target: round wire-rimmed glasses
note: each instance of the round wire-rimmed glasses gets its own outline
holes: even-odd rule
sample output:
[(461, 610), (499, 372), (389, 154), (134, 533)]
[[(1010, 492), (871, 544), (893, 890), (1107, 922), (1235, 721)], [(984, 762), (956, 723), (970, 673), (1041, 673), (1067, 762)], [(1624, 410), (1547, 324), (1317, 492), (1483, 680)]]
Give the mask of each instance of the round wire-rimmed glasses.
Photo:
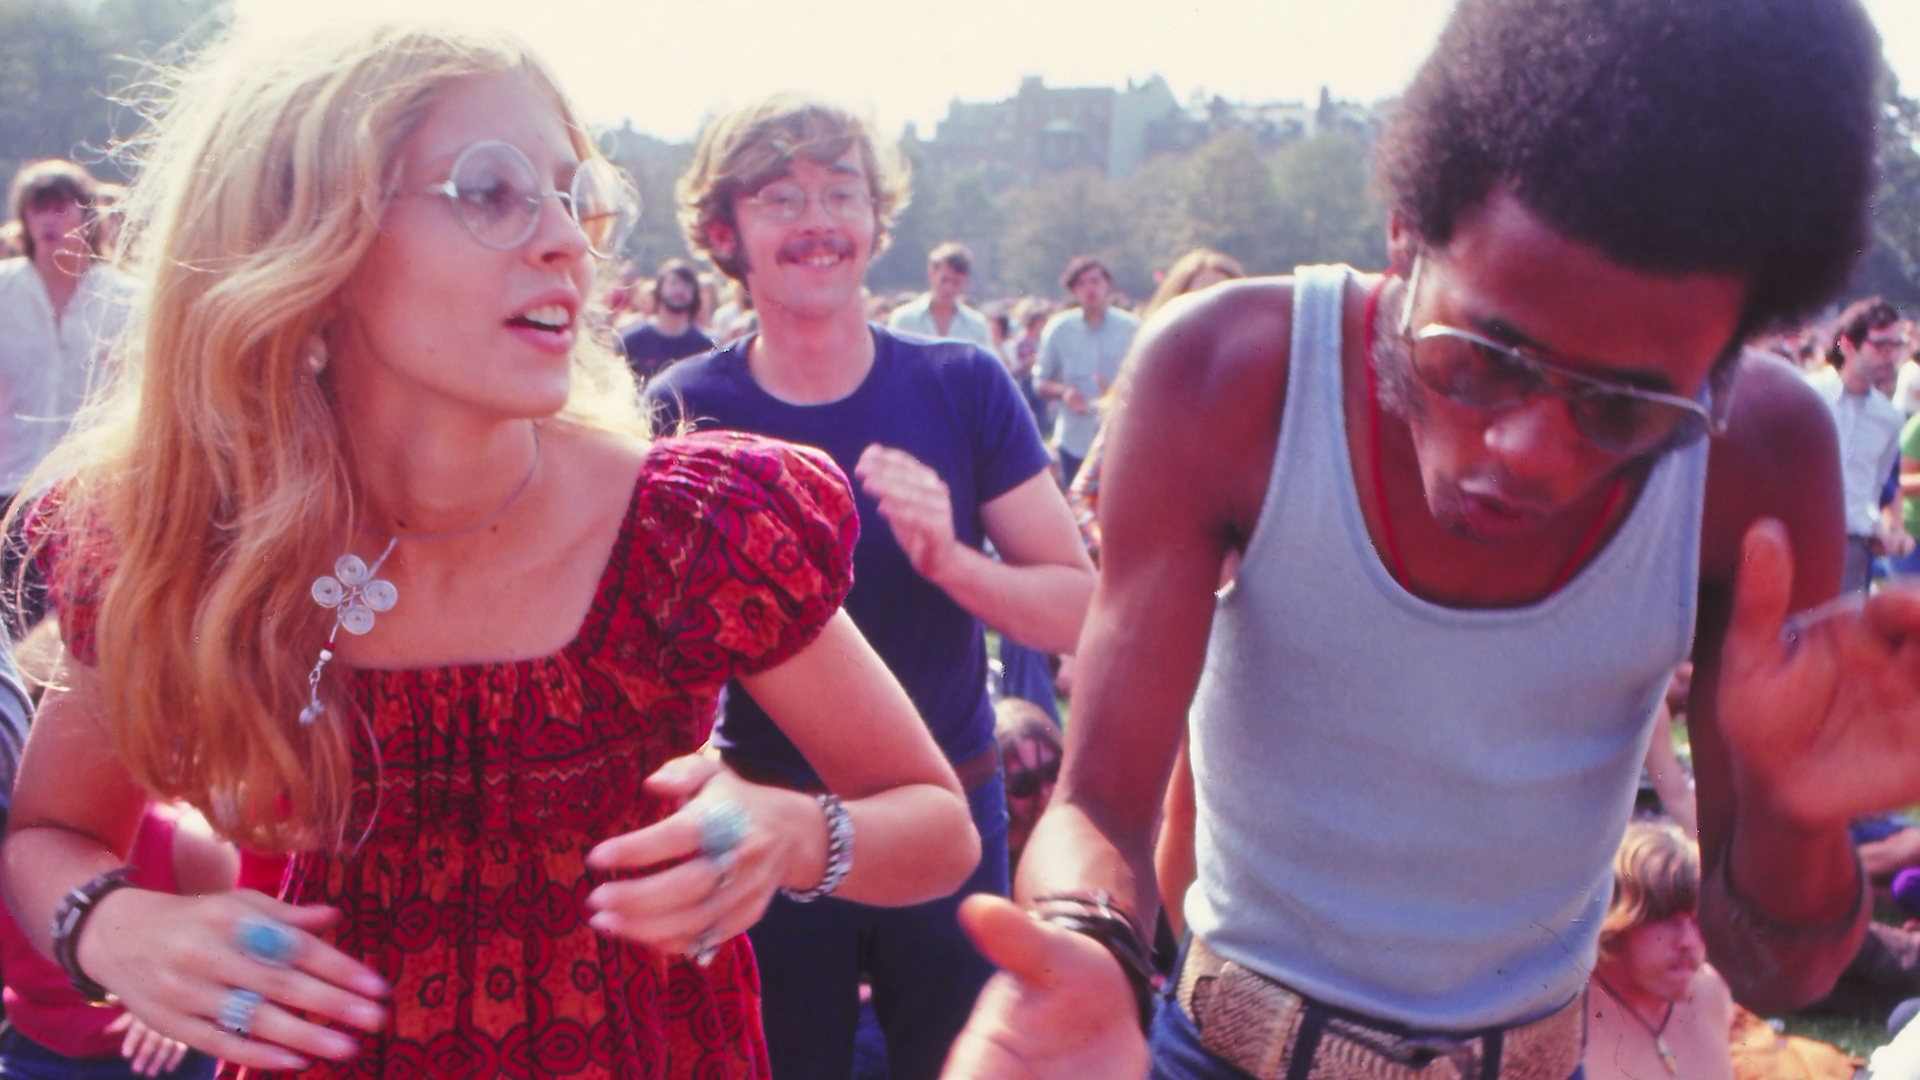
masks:
[(606, 260), (617, 252), (639, 217), (638, 193), (622, 171), (598, 156), (579, 163), (567, 192), (543, 187), (529, 158), (514, 145), (493, 139), (470, 144), (456, 159), (447, 180), (409, 193), (446, 196), (463, 227), (478, 244), (498, 250), (509, 250), (524, 244), (537, 229), (542, 208), (549, 197), (560, 199), (585, 236), (592, 254)]

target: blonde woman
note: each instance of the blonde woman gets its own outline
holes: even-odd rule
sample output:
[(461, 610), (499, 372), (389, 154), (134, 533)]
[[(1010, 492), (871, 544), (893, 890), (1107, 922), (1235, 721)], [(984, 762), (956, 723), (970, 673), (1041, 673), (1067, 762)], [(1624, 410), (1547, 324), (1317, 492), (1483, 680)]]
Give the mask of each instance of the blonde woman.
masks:
[[(920, 902), (956, 888), (979, 855), (960, 787), (897, 685), (840, 611), (857, 522), (844, 480), (822, 456), (743, 436), (648, 440), (635, 428), (632, 379), (583, 318), (597, 263), (617, 245), (629, 199), (544, 67), (511, 40), (388, 27), (276, 47), (233, 41), (182, 82), (133, 197), (130, 237), (151, 297), (115, 399), (50, 462), (53, 494), (33, 516), (72, 657), (67, 688), (42, 706), (21, 770), (3, 876), (22, 927), (89, 993), (116, 996), (152, 1028), (243, 1067), (382, 1075), (766, 1076), (752, 957), (741, 935), (779, 889), (885, 904)], [(293, 853), (277, 901), (242, 891), (192, 898), (121, 887), (115, 879), (146, 798), (186, 798), (238, 842)], [(697, 755), (727, 678), (740, 678), (814, 763), (832, 796), (756, 787)]]

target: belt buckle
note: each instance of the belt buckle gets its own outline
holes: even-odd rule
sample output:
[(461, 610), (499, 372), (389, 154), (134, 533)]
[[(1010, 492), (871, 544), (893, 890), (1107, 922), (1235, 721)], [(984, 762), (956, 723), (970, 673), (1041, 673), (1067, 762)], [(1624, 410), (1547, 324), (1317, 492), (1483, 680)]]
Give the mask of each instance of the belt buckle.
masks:
[[(1431, 1035), (1398, 1039), (1399, 1048), (1405, 1053), (1405, 1063), (1422, 1069), (1432, 1061), (1444, 1059), (1452, 1063), (1461, 1080), (1473, 1080), (1484, 1070), (1485, 1056), (1484, 1038), (1478, 1035), (1462, 1037)], [(1382, 1054), (1392, 1060), (1398, 1055)]]

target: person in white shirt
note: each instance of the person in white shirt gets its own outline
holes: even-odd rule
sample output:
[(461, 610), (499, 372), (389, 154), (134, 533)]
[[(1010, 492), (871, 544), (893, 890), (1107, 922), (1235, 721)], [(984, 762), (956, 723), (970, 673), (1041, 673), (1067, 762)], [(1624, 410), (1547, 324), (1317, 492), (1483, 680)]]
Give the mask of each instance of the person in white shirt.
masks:
[(1904, 355), (1907, 344), (1899, 311), (1878, 296), (1855, 302), (1842, 313), (1836, 325), (1829, 368), (1807, 376), (1831, 407), (1838, 434), (1844, 492), (1847, 548), (1842, 591), (1863, 591), (1868, 587), (1873, 556), (1882, 554), (1905, 555), (1914, 545), (1897, 516), (1881, 508), (1880, 495), (1899, 455), (1898, 438), (1906, 417), (1877, 387)]
[(960, 340), (977, 344), (994, 356), (999, 356), (989, 322), (983, 314), (962, 301), (971, 274), (972, 260), (970, 251), (963, 244), (949, 241), (938, 246), (929, 253), (928, 292), (894, 310), (886, 321), (889, 329), (928, 338)]
[[(93, 382), (95, 366), (125, 322), (134, 292), (130, 279), (102, 262), (103, 216), (98, 211), (98, 187), (92, 176), (77, 163), (54, 159), (27, 164), (15, 175), (9, 202), (27, 257), (0, 262), (0, 504), (8, 503), (23, 490), (29, 476), (67, 430)], [(14, 628), (19, 631), (37, 621), (43, 607), (31, 582), (23, 589)], [(0, 563), (0, 594), (11, 595), (19, 576), (11, 543)]]
[(1070, 485), (1089, 452), (1099, 427), (1103, 400), (1116, 381), (1141, 320), (1112, 306), (1113, 278), (1105, 265), (1096, 257), (1081, 255), (1071, 260), (1061, 278), (1062, 286), (1079, 304), (1052, 317), (1043, 331), (1034, 383), (1038, 397), (1060, 403), (1054, 438), (1065, 484)]

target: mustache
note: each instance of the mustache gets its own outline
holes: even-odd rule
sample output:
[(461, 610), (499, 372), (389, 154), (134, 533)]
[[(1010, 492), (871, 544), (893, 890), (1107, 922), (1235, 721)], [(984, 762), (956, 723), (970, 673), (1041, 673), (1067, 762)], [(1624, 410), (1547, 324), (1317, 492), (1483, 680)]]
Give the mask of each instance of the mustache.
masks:
[(824, 253), (850, 259), (854, 254), (854, 246), (848, 238), (832, 234), (824, 234), (799, 237), (782, 246), (776, 254), (778, 261), (800, 261)]

